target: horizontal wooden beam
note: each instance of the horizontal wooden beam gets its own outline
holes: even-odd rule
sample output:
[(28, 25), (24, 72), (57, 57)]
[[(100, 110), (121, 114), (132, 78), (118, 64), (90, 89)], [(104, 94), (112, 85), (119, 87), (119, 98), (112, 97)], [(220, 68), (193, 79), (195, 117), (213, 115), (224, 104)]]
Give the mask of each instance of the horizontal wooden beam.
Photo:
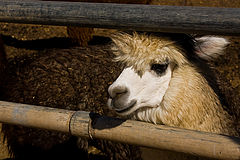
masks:
[(0, 101), (0, 122), (13, 124), (58, 131), (63, 132), (70, 133), (73, 135), (94, 138), (98, 138), (116, 141), (126, 143), (153, 148), (170, 150), (219, 159), (240, 159), (240, 138), (227, 136), (182, 129), (164, 126), (165, 125), (157, 125), (136, 121), (107, 117), (92, 113), (81, 111), (72, 111), (38, 106), (22, 104)]
[(3, 22), (26, 23), (35, 24), (60, 25), (71, 25), (87, 27), (106, 28), (112, 28), (143, 31), (164, 32), (178, 32), (193, 33), (216, 34), (229, 34), (240, 35), (240, 8), (220, 8), (200, 7), (178, 6), (167, 6), (145, 5), (140, 5), (96, 3), (72, 2), (26, 1), (22, 1), (0, 0), (0, 21)]

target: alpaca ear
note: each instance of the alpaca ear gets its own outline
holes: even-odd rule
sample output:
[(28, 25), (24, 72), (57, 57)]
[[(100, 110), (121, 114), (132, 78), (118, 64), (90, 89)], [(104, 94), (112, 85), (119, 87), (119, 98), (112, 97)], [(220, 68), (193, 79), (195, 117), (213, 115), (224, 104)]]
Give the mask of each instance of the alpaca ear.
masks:
[(226, 39), (221, 37), (207, 36), (203, 36), (205, 37), (201, 37), (194, 39), (196, 40), (195, 45), (195, 53), (201, 58), (207, 60), (213, 60), (220, 56), (224, 54), (224, 50), (229, 43), (230, 42)]

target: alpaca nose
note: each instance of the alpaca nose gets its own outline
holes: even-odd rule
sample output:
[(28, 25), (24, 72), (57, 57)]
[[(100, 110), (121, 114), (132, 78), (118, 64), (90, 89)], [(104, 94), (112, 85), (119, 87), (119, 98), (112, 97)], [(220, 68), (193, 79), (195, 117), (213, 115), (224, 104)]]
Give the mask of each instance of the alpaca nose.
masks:
[(120, 97), (128, 92), (128, 90), (126, 86), (116, 86), (112, 87), (109, 87), (109, 91), (108, 89), (109, 94), (112, 99)]

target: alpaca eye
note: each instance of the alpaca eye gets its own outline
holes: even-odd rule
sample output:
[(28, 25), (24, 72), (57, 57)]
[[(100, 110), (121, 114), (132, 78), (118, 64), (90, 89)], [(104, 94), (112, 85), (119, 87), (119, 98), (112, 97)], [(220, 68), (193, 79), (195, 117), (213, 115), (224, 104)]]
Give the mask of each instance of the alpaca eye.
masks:
[(152, 70), (154, 71), (159, 75), (163, 74), (166, 70), (168, 66), (168, 63), (164, 64), (152, 64), (151, 69)]

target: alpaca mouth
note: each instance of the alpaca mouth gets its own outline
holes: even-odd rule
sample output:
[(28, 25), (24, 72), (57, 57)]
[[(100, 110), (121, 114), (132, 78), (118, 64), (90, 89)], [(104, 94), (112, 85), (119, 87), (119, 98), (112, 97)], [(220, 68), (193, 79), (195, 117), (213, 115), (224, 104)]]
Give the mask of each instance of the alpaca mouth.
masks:
[(116, 109), (115, 107), (115, 111), (118, 113), (122, 113), (130, 111), (136, 104), (137, 102), (137, 100), (132, 100), (128, 106), (122, 109)]

